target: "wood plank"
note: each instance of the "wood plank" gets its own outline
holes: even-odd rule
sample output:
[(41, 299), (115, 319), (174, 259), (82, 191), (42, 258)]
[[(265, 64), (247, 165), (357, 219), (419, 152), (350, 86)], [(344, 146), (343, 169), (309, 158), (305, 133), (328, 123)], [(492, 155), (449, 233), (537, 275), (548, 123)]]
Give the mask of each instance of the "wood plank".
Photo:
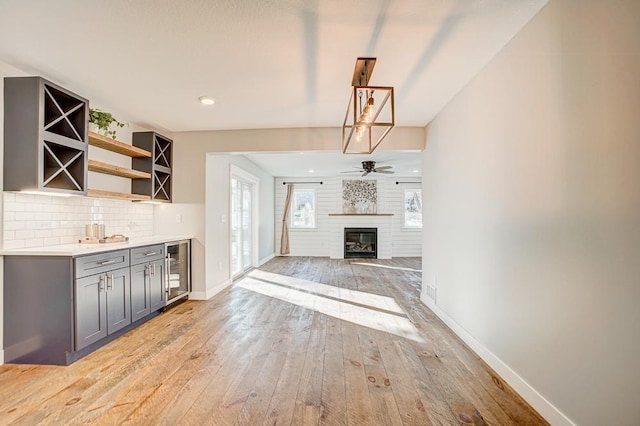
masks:
[(135, 179), (147, 179), (151, 178), (151, 174), (145, 172), (134, 170), (124, 167), (114, 165), (90, 159), (88, 162), (88, 170), (99, 173), (128, 178)]
[(151, 158), (152, 154), (148, 151), (116, 140), (99, 134), (94, 132), (89, 131), (88, 133), (89, 145), (94, 146), (123, 155), (131, 157)]
[(365, 374), (367, 378), (368, 388), (373, 409), (374, 424), (402, 425), (402, 419), (391, 388), (391, 382), (385, 368), (377, 342), (377, 336), (382, 333), (373, 331), (361, 326), (358, 330), (359, 342), (363, 356)]
[(358, 341), (357, 327), (354, 323), (342, 322), (343, 341), (350, 343), (343, 346), (343, 362), (345, 373), (345, 385), (347, 416), (347, 424), (362, 425), (367, 425), (374, 424), (372, 415), (373, 409), (371, 398), (370, 398), (362, 353)]
[(331, 349), (324, 352), (324, 366), (321, 399), (321, 404), (323, 408), (320, 420), (320, 424), (325, 425), (343, 425), (347, 423), (346, 412), (346, 399), (344, 361), (343, 349), (342, 326), (342, 320), (332, 317), (327, 317), (326, 347)]
[(151, 197), (147, 195), (133, 194), (115, 192), (102, 190), (92, 189), (88, 189), (87, 193), (87, 197), (102, 198), (121, 199), (133, 201), (147, 201), (151, 200)]
[(304, 367), (301, 374), (297, 397), (296, 398), (292, 424), (318, 424), (322, 413), (322, 384), (324, 364), (324, 355), (326, 340), (326, 327), (327, 319), (326, 315), (315, 312), (308, 347), (305, 358)]

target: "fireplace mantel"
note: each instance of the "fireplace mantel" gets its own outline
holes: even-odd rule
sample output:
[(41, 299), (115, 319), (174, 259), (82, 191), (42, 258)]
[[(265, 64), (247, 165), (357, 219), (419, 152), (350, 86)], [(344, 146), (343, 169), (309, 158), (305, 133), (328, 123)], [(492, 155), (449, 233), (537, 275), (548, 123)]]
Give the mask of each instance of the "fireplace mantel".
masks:
[(354, 213), (329, 213), (328, 216), (394, 216), (394, 214), (390, 213), (389, 214), (385, 213), (377, 214)]

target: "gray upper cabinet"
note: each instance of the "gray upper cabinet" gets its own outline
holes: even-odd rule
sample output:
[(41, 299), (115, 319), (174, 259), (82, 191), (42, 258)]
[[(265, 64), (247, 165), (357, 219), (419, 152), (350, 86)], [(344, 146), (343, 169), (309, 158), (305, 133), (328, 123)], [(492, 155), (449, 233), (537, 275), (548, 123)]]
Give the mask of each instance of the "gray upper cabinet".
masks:
[(60, 192), (85, 195), (87, 191), (87, 157), (88, 117), (89, 105), (88, 100), (40, 77), (12, 77), (4, 79), (4, 191), (32, 190), (46, 192)]
[(152, 152), (152, 158), (132, 158), (132, 169), (152, 174), (150, 179), (132, 179), (131, 192), (135, 194), (149, 195), (154, 201), (172, 202), (172, 140), (161, 135), (155, 132), (133, 132), (133, 146)]

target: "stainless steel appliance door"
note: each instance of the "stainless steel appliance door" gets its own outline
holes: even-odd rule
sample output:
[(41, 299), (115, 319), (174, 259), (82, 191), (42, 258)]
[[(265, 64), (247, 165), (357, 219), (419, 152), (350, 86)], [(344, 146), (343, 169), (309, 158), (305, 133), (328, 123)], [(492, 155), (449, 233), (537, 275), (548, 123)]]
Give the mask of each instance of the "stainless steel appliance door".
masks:
[(187, 297), (191, 289), (190, 264), (190, 240), (184, 240), (165, 244), (166, 250), (165, 286), (167, 305), (183, 297)]

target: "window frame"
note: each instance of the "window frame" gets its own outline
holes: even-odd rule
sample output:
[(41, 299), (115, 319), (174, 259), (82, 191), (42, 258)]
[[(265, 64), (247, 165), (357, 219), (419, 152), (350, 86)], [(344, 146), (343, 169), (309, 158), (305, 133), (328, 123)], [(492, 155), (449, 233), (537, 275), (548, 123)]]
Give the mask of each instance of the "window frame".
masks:
[(402, 191), (402, 205), (403, 219), (402, 226), (403, 230), (413, 231), (422, 230), (423, 226), (422, 219), (419, 226), (412, 226), (407, 224), (407, 214), (408, 212), (406, 206), (406, 198), (408, 192), (420, 192), (420, 199), (423, 200), (422, 195), (422, 188), (404, 188)]
[[(289, 229), (296, 231), (302, 231), (317, 230), (317, 194), (316, 189), (312, 188), (298, 187), (294, 187), (290, 209)], [(313, 204), (314, 204), (312, 212), (313, 216), (313, 226), (296, 226), (294, 220), (294, 214), (296, 210), (296, 192), (309, 192), (313, 194)]]

